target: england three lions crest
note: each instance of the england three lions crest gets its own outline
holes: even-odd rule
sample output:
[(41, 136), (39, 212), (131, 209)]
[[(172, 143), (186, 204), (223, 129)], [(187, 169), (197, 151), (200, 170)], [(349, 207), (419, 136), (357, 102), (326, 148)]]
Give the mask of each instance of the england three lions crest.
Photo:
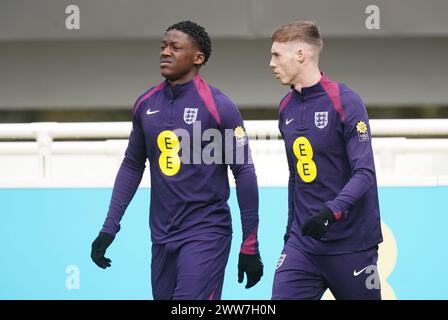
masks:
[(315, 112), (315, 125), (317, 128), (322, 129), (326, 127), (328, 123), (328, 112)]
[(185, 123), (190, 124), (191, 124), (196, 121), (198, 112), (198, 108), (185, 108), (184, 111), (184, 119)]

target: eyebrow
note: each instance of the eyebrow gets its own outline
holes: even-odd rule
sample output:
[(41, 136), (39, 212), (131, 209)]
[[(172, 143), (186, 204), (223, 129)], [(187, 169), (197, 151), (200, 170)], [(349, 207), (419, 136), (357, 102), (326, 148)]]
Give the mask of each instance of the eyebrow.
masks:
[(161, 42), (162, 44), (166, 44), (170, 43), (171, 44), (175, 44), (180, 45), (180, 42), (175, 41), (171, 41), (171, 42), (166, 40), (162, 40)]

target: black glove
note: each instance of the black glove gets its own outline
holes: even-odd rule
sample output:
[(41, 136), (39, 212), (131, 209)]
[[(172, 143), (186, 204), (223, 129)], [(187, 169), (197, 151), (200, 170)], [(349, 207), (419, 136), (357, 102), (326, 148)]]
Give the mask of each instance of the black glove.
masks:
[(285, 233), (283, 238), (284, 242), (285, 245), (288, 240), (290, 236), (289, 233), (289, 232), (287, 233)]
[(329, 208), (325, 207), (316, 214), (306, 219), (306, 220), (301, 227), (302, 233), (304, 235), (308, 235), (312, 237), (317, 240), (320, 240), (327, 232), (330, 227), (336, 220), (336, 219), (332, 211)]
[(92, 244), (91, 257), (94, 263), (97, 265), (101, 268), (106, 269), (106, 268), (111, 266), (111, 260), (105, 257), (104, 257), (106, 250), (114, 240), (114, 236), (110, 234), (104, 232), (100, 232), (99, 234)]
[(241, 253), (239, 254), (238, 271), (238, 282), (242, 284), (244, 277), (244, 272), (246, 272), (247, 278), (247, 282), (245, 288), (247, 289), (252, 287), (257, 284), (263, 275), (263, 264), (261, 258), (259, 254), (252, 255)]

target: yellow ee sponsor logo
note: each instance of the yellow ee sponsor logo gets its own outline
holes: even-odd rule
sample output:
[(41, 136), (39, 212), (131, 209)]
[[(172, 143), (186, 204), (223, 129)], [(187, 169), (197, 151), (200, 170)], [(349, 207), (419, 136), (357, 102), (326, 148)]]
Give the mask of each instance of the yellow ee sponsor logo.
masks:
[(293, 150), (294, 154), (298, 160), (297, 165), (297, 171), (300, 177), (304, 182), (309, 183), (313, 182), (317, 175), (317, 168), (315, 163), (312, 158), (313, 158), (313, 151), (310, 141), (305, 137), (298, 137), (293, 144)]
[(159, 157), (159, 166), (163, 174), (167, 176), (173, 176), (179, 171), (181, 162), (178, 154), (180, 147), (179, 140), (177, 136), (174, 132), (169, 130), (165, 130), (160, 133), (157, 138), (157, 144), (161, 153)]

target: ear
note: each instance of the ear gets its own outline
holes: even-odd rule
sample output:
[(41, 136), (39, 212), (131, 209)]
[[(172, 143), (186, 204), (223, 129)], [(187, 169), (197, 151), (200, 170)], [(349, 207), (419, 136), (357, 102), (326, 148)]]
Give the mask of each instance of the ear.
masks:
[(297, 51), (297, 60), (300, 62), (298, 63), (303, 63), (305, 59), (305, 50), (303, 48), (299, 48)]
[(203, 64), (205, 60), (205, 57), (204, 53), (200, 52), (201, 51), (197, 51), (194, 58), (193, 63), (196, 65), (201, 65)]

